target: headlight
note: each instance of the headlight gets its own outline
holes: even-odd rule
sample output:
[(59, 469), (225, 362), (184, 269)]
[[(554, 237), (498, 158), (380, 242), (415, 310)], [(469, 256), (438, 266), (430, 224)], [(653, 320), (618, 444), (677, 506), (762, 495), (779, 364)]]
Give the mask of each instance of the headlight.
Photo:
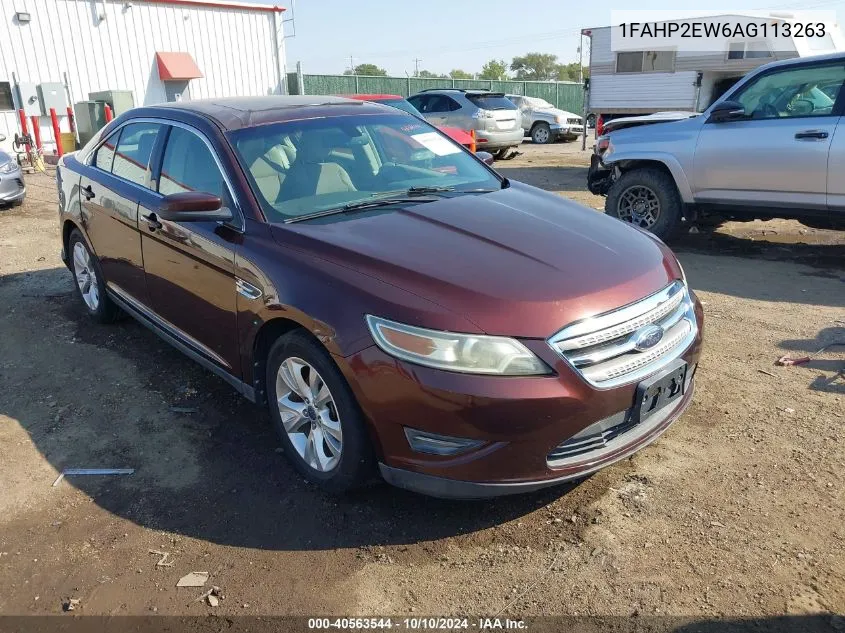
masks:
[(16, 168), (16, 164), (12, 161), (0, 164), (0, 173), (12, 173)]
[(367, 314), (367, 323), (377, 345), (385, 352), (400, 359), (434, 368), (467, 373), (501, 375), (541, 375), (550, 373), (550, 368), (521, 343), (511, 338), (481, 335), (461, 334), (426, 329), (402, 324)]
[(564, 117), (560, 115), (556, 115), (555, 118), (556, 123), (559, 124), (563, 124), (565, 121), (565, 117)]

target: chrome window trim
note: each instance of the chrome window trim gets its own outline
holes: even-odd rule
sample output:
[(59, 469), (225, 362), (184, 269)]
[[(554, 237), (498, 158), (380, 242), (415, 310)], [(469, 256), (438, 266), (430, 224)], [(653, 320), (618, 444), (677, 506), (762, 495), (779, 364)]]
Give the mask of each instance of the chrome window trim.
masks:
[[(174, 127), (178, 127), (194, 134), (202, 140), (211, 154), (221, 174), (234, 205), (239, 224), (235, 225), (224, 222), (218, 222), (218, 224), (225, 225), (235, 229), (244, 234), (246, 226), (244, 213), (239, 199), (235, 196), (232, 182), (223, 166), (215, 149), (205, 134), (191, 125), (178, 121), (155, 117), (137, 117), (126, 120), (116, 127), (104, 138), (99, 140), (85, 156), (81, 157), (81, 163), (109, 174), (123, 182), (127, 183), (146, 191), (151, 192), (163, 199), (163, 196), (157, 189), (159, 183), (156, 183), (156, 190), (149, 186), (143, 186), (121, 177), (111, 172), (105, 172), (90, 164), (90, 160), (96, 152), (109, 138), (127, 125), (137, 123), (151, 123)], [(148, 165), (146, 181), (149, 185), (152, 181), (149, 166)]]

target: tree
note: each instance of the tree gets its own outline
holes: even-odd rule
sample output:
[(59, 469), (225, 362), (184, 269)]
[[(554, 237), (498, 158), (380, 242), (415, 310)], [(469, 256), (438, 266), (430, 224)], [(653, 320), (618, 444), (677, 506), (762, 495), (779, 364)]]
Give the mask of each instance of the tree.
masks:
[(557, 56), (553, 54), (547, 54), (532, 52), (520, 57), (521, 56), (514, 57), (510, 66), (511, 70), (516, 73), (516, 78), (522, 80), (528, 80), (547, 81), (557, 78), (558, 72)]
[(364, 63), (354, 67), (354, 70), (347, 70), (343, 73), (346, 75), (357, 75), (380, 76), (387, 76), (387, 71), (374, 64)]
[(491, 59), (484, 64), (478, 79), (493, 80), (503, 80), (507, 79), (508, 63), (504, 60)]
[[(574, 62), (569, 64), (559, 64), (557, 72), (557, 81), (579, 81), (581, 77), (579, 74), (578, 62)], [(583, 77), (589, 77), (589, 67), (583, 67)]]
[(417, 76), (421, 78), (428, 78), (432, 79), (441, 78), (446, 78), (446, 75), (437, 74), (427, 70), (423, 70), (419, 72)]
[(450, 78), (455, 79), (474, 79), (472, 74), (460, 69), (453, 69), (449, 74)]

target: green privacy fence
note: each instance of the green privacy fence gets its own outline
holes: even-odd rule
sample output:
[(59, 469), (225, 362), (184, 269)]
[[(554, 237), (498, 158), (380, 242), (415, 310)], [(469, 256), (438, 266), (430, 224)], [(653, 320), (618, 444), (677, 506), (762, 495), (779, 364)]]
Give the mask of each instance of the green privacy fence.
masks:
[(583, 88), (580, 84), (571, 82), (543, 82), (510, 80), (502, 81), (450, 79), (436, 79), (412, 77), (360, 76), (342, 75), (315, 75), (290, 73), (288, 77), (288, 89), (291, 94), (307, 94), (336, 95), (365, 93), (398, 94), (406, 97), (426, 89), (443, 88), (484, 89), (511, 94), (518, 94), (533, 97), (540, 97), (566, 111), (580, 113), (583, 106)]

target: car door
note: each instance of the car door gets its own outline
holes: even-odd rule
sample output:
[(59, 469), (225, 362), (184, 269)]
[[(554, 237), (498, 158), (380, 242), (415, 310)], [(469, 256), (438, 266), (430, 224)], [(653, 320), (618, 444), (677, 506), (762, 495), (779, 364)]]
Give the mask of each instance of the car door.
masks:
[(694, 158), (693, 183), (696, 201), (715, 203), (742, 203), (756, 205), (816, 209), (825, 208), (827, 201), (828, 154), (841, 111), (841, 99), (835, 101), (819, 90), (818, 85), (842, 84), (845, 79), (845, 65), (841, 62), (780, 67), (762, 74), (736, 90), (726, 98), (742, 104), (746, 116), (739, 120), (716, 122), (706, 118), (700, 130)]
[[(142, 245), (146, 281), (151, 307), (161, 327), (200, 354), (233, 375), (241, 375), (236, 326), (236, 291), (234, 271), (235, 254), (242, 237), (243, 218), (235, 202), (231, 187), (213, 145), (203, 133), (191, 127), (173, 124), (168, 130), (166, 140), (153, 171), (160, 196), (155, 204), (141, 207)], [(156, 212), (157, 206), (168, 194), (196, 191), (218, 195), (234, 217), (232, 225), (206, 221), (196, 222), (179, 222), (161, 219)]]
[(151, 122), (130, 122), (109, 135), (93, 152), (87, 166), (81, 169), (80, 184), (85, 230), (99, 262), (106, 284), (111, 290), (144, 304), (147, 299), (138, 216), (139, 204), (146, 204), (156, 197), (149, 184), (149, 163), (161, 126)]
[(514, 97), (508, 97), (519, 109), (521, 117), (521, 122), (523, 129), (528, 130), (531, 128), (533, 120), (533, 112), (530, 103), (523, 97), (516, 96)]

